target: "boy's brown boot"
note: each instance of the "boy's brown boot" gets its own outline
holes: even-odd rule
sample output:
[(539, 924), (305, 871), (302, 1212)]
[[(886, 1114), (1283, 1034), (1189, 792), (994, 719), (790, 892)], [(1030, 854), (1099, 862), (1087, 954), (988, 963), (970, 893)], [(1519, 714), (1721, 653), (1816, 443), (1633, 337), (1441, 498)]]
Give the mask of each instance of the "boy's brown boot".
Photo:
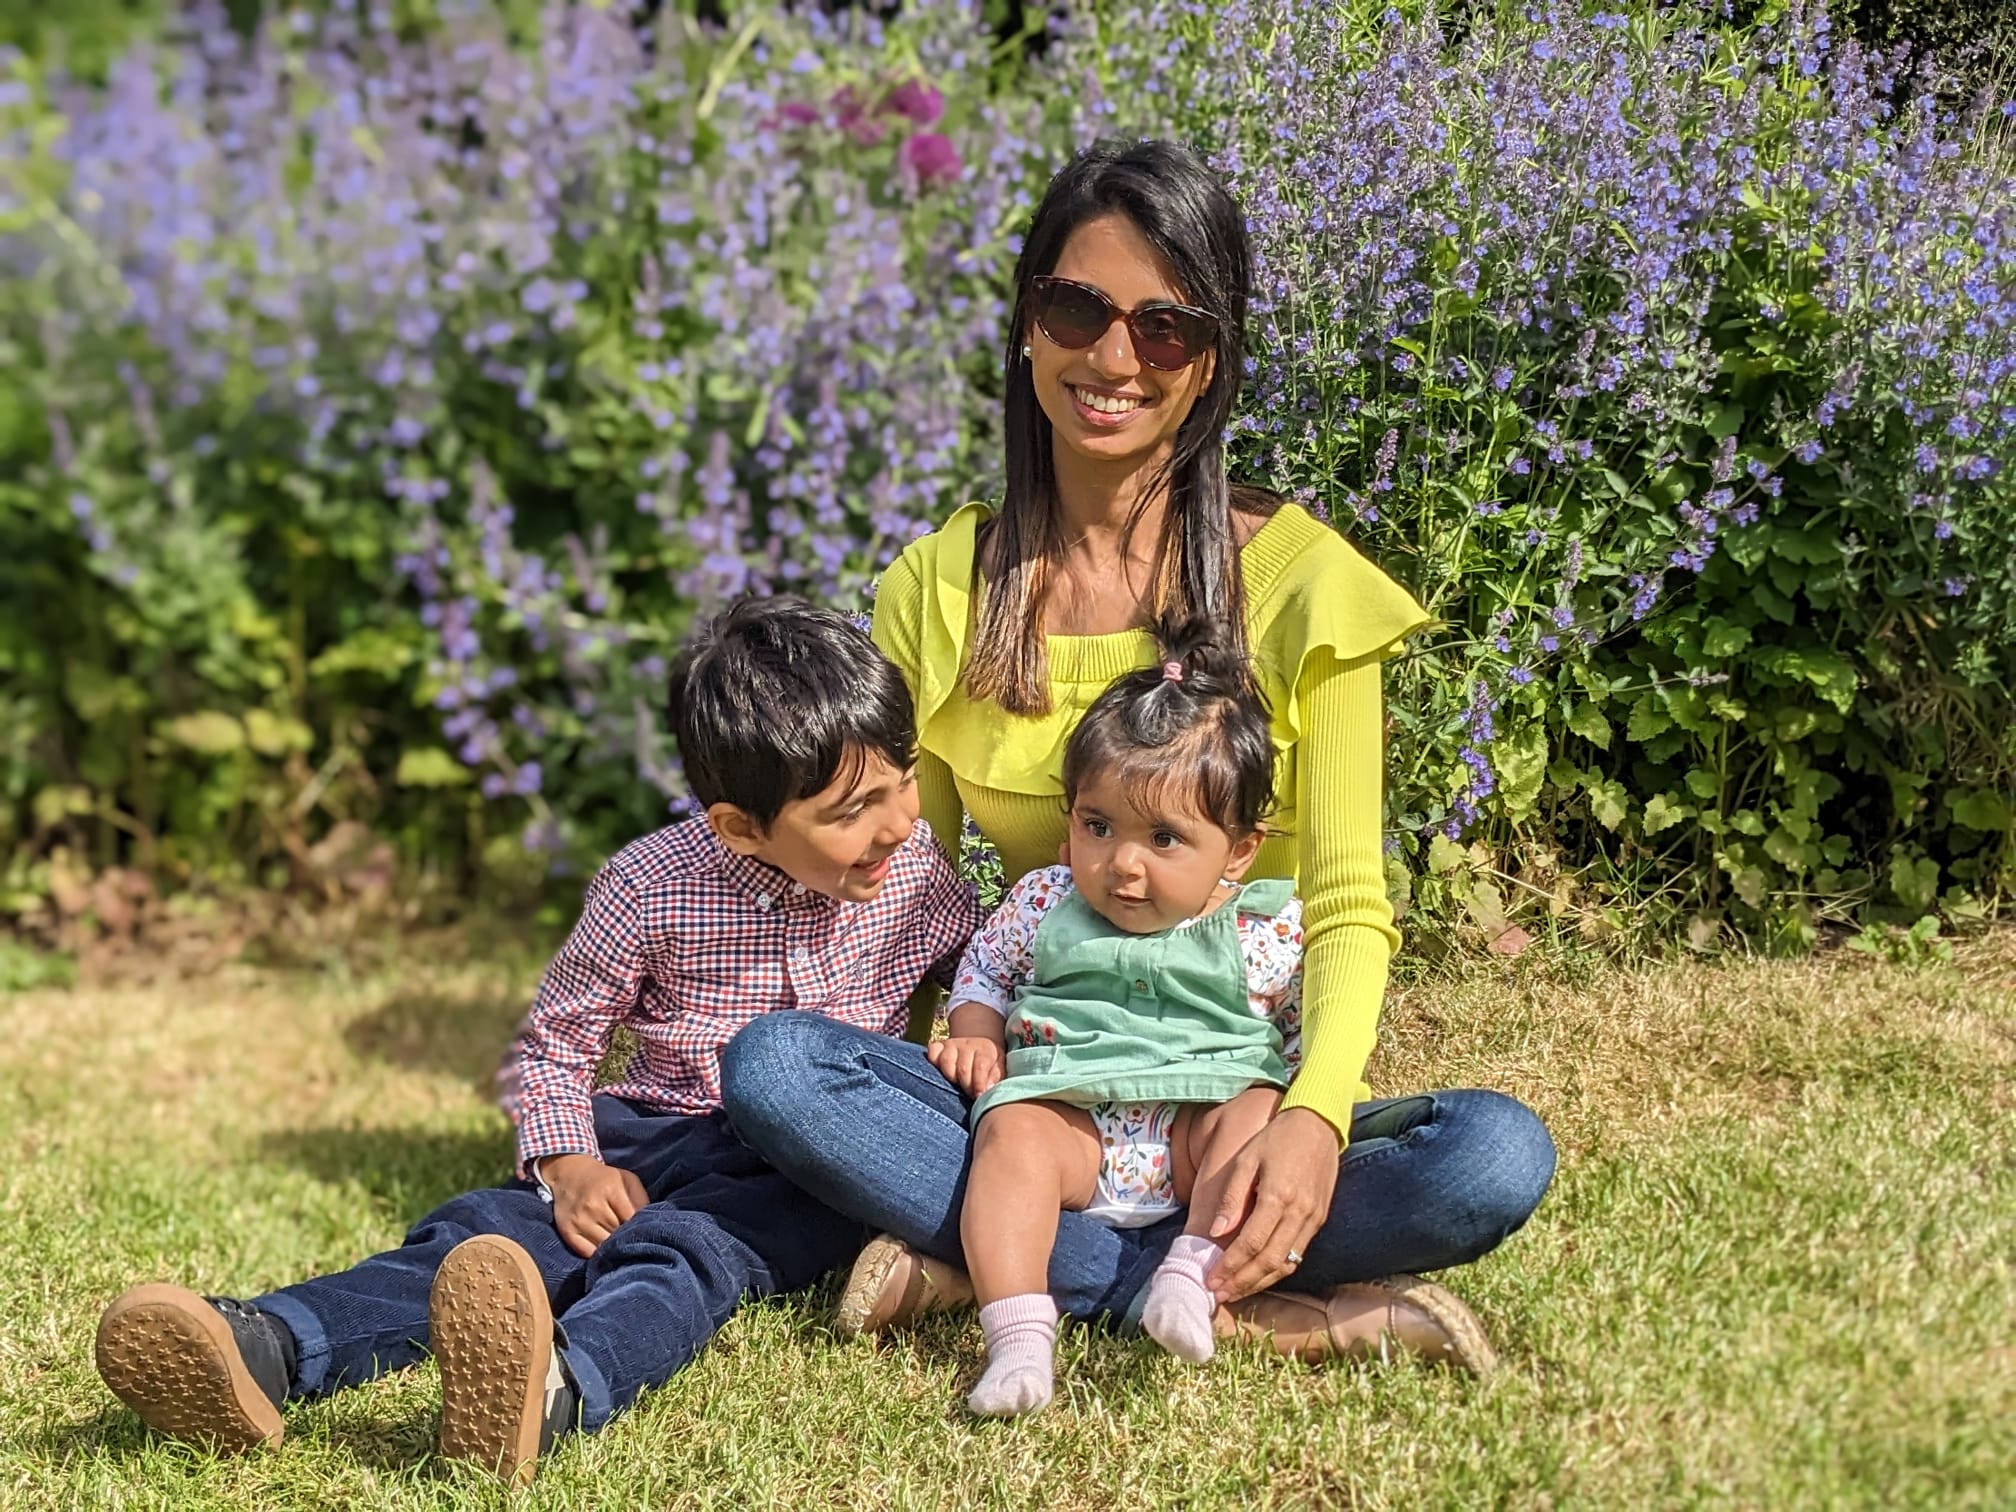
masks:
[(233, 1298), (208, 1299), (179, 1286), (148, 1283), (128, 1290), (103, 1312), (95, 1337), (95, 1364), (107, 1387), (155, 1432), (206, 1445), (221, 1453), (238, 1453), (283, 1438), (280, 1407), (291, 1377), (292, 1336), (277, 1319)]
[(837, 1326), (843, 1336), (873, 1335), (889, 1327), (906, 1326), (925, 1314), (971, 1303), (975, 1294), (965, 1270), (922, 1255), (893, 1236), (879, 1235), (866, 1246), (855, 1263), (839, 1304)]
[(1264, 1292), (1218, 1308), (1213, 1327), (1220, 1338), (1262, 1341), (1283, 1356), (1320, 1364), (1337, 1357), (1380, 1358), (1395, 1350), (1482, 1375), (1497, 1368), (1497, 1356), (1477, 1318), (1463, 1302), (1441, 1286), (1405, 1273), (1339, 1286), (1318, 1294), (1277, 1291)]
[(456, 1246), (441, 1262), (430, 1295), (429, 1319), (431, 1347), (439, 1367), (442, 1395), (439, 1450), (443, 1457), (477, 1463), (510, 1485), (524, 1485), (534, 1477), (538, 1457), (558, 1434), (572, 1429), (580, 1402), (555, 1349), (555, 1325), (543, 1277), (529, 1254), (516, 1242), (499, 1235), (477, 1235)]

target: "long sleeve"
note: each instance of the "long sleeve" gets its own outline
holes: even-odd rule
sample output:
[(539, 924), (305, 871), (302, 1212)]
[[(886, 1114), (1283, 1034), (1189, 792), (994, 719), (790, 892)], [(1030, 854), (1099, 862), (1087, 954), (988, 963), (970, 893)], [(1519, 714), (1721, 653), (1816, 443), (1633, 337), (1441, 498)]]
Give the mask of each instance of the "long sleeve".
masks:
[[(922, 641), (923, 587), (909, 558), (901, 557), (885, 570), (877, 590), (871, 632), (873, 640), (900, 672), (915, 701), (919, 698), (924, 651)], [(964, 813), (951, 769), (942, 757), (920, 750), (917, 765), (917, 782), (921, 816), (929, 823), (942, 851), (957, 866)]]
[(1284, 1100), (1284, 1106), (1310, 1108), (1336, 1127), (1341, 1143), (1348, 1135), (1352, 1104), (1362, 1093), (1362, 1075), (1374, 1045), (1391, 957), (1400, 942), (1385, 884), (1382, 847), (1384, 746), (1380, 659), (1375, 655), (1345, 665), (1323, 649), (1304, 663), (1297, 694), (1305, 722), (1296, 762), (1299, 864), (1305, 940), (1301, 1068)]
[(638, 934), (640, 911), (627, 881), (607, 866), (589, 883), (580, 920), (546, 973), (514, 1050), (519, 1167), (546, 1155), (562, 1153), (600, 1154), (591, 1104), (594, 1072), (610, 1046), (614, 1030), (633, 1010), (646, 973)]

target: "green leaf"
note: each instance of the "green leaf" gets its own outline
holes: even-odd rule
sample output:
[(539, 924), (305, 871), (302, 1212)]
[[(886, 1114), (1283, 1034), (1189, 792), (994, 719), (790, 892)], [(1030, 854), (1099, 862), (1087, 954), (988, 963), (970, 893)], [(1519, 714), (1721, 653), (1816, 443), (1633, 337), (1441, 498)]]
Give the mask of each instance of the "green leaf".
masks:
[(1593, 704), (1583, 703), (1575, 706), (1567, 720), (1568, 729), (1588, 740), (1600, 749), (1607, 751), (1611, 743), (1611, 727), (1609, 721)]
[(1628, 813), (1628, 794), (1620, 781), (1610, 780), (1589, 784), (1592, 814), (1606, 829), (1615, 831)]
[(217, 756), (225, 755), (242, 749), (246, 742), (245, 728), (235, 717), (220, 711), (204, 711), (176, 717), (164, 726), (165, 733), (178, 744), (202, 754)]
[(32, 801), (32, 810), (36, 825), (43, 829), (52, 828), (68, 817), (91, 814), (95, 807), (91, 790), (81, 785), (60, 785), (42, 788), (36, 792)]
[(1745, 409), (1741, 404), (1729, 403), (1720, 408), (1707, 427), (1708, 434), (1719, 442), (1735, 434), (1740, 430), (1746, 415)]
[(1641, 744), (1649, 741), (1670, 727), (1673, 719), (1654, 693), (1647, 692), (1634, 703), (1627, 725), (1627, 737), (1633, 741)]
[(1664, 792), (1653, 796), (1646, 804), (1643, 819), (1643, 831), (1648, 836), (1656, 834), (1679, 823), (1693, 812), (1690, 806), (1673, 801)]
[(1739, 898), (1753, 908), (1762, 908), (1767, 890), (1767, 877), (1761, 868), (1750, 866), (1738, 869), (1733, 875), (1732, 886)]
[(437, 747), (417, 747), (402, 752), (395, 774), (395, 780), (399, 786), (441, 788), (465, 785), (471, 780), (470, 772), (447, 752)]
[(1492, 748), (1492, 761), (1499, 780), (1499, 790), (1509, 817), (1516, 820), (1529, 814), (1535, 806), (1543, 783), (1548, 762), (1548, 745), (1545, 729), (1538, 720), (1533, 720), (1498, 740)]
[(1930, 858), (1915, 858), (1900, 850), (1893, 853), (1889, 869), (1889, 883), (1894, 894), (1910, 910), (1921, 913), (1930, 908), (1936, 898), (1939, 873), (1938, 863)]
[(1782, 826), (1773, 829), (1764, 842), (1764, 850), (1771, 859), (1791, 870), (1804, 870), (1804, 849), (1800, 841), (1788, 830)]
[(1430, 842), (1428, 857), (1429, 872), (1436, 874), (1446, 874), (1456, 871), (1465, 864), (1466, 856), (1464, 848), (1444, 835), (1436, 834)]
[(1750, 645), (1752, 634), (1750, 627), (1714, 617), (1704, 627), (1702, 650), (1705, 655), (1718, 658), (1731, 656)]
[(311, 678), (324, 679), (355, 673), (391, 680), (411, 664), (417, 654), (416, 648), (405, 639), (382, 629), (365, 629), (320, 652), (307, 667)]
[(146, 706), (146, 698), (138, 684), (130, 678), (113, 674), (100, 665), (80, 658), (66, 662), (64, 674), (64, 693), (73, 709), (85, 722), (96, 723), (118, 714), (138, 712)]
[(2012, 810), (1995, 792), (1975, 789), (1950, 802), (1952, 815), (1955, 822), (1967, 828), (1986, 834), (2004, 833), (2012, 828)]
[(252, 709), (244, 717), (245, 733), (253, 749), (263, 755), (277, 757), (292, 751), (307, 751), (313, 746), (313, 735), (308, 726), (296, 718), (274, 714), (264, 709)]

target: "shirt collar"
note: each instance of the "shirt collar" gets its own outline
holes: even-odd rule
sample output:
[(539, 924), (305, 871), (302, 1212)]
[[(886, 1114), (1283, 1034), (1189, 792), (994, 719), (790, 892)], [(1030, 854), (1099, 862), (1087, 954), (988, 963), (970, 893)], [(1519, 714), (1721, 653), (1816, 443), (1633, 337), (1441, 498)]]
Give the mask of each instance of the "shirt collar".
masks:
[(747, 897), (758, 910), (765, 913), (823, 906), (837, 906), (838, 901), (799, 884), (782, 871), (754, 858), (743, 856), (730, 849), (710, 830), (709, 837), (715, 856), (717, 870), (724, 880)]

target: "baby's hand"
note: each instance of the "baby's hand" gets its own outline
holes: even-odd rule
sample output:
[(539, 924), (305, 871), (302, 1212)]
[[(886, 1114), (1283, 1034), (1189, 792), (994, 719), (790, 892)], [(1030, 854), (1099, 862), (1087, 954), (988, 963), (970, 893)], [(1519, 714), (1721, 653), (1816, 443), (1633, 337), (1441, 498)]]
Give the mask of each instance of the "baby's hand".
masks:
[(927, 1047), (928, 1058), (944, 1077), (971, 1098), (977, 1098), (1002, 1079), (1005, 1055), (1002, 1043), (998, 1038), (978, 1036), (957, 1036), (934, 1042)]
[(649, 1202), (639, 1179), (631, 1172), (606, 1165), (588, 1154), (571, 1153), (548, 1156), (540, 1162), (539, 1173), (552, 1193), (555, 1226), (562, 1240), (577, 1254), (589, 1257), (610, 1234)]

